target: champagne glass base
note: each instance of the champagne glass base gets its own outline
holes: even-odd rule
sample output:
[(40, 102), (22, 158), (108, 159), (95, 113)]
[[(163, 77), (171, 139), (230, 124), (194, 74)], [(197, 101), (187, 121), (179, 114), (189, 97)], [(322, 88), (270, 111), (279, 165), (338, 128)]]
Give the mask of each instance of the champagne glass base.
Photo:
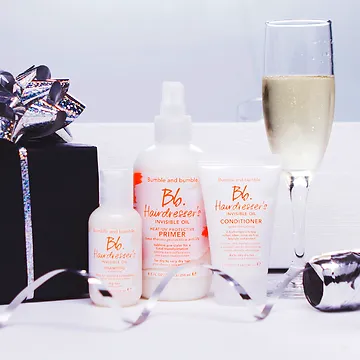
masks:
[(305, 298), (303, 287), (303, 280), (302, 273), (301, 273), (292, 280), (285, 290), (282, 296), (282, 298), (289, 299), (294, 299)]
[[(280, 298), (287, 299), (301, 299), (305, 298), (304, 292), (303, 288), (302, 273), (294, 278), (289, 284), (286, 288)], [(293, 272), (292, 267), (284, 274), (268, 274), (268, 290), (267, 294), (270, 298), (274, 292), (279, 284), (283, 281), (285, 276), (292, 276)]]

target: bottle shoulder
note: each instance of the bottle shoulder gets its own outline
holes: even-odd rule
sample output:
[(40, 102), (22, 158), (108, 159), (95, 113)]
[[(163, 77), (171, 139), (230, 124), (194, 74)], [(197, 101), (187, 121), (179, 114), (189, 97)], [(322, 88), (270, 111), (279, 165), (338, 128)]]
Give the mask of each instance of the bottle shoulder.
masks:
[(182, 153), (202, 153), (202, 151), (199, 147), (195, 145), (190, 143), (188, 144), (169, 144), (155, 143), (147, 148), (140, 152), (139, 156), (150, 153), (164, 152), (165, 151), (173, 153), (177, 152)]
[(134, 165), (134, 170), (137, 171), (144, 169), (157, 170), (164, 168), (169, 169), (177, 169), (180, 167), (184, 169), (197, 169), (198, 160), (202, 152), (201, 149), (191, 144), (180, 145), (154, 144), (140, 153), (137, 158)]
[(124, 223), (129, 222), (134, 223), (138, 222), (141, 223), (141, 218), (137, 211), (132, 208), (120, 209), (116, 209), (109, 207), (105, 205), (101, 205), (89, 216), (89, 222), (98, 221), (107, 221), (117, 223)]

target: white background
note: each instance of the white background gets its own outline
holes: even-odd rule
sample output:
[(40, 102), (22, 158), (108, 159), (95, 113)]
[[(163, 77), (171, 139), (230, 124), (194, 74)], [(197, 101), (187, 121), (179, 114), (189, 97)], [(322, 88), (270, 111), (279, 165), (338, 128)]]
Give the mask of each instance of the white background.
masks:
[[(336, 120), (341, 121), (357, 121), (357, 112), (360, 53), (358, 21), (360, 1), (356, 0), (182, 0), (65, 0), (59, 2), (43, 0), (0, 0), (2, 4), (0, 13), (2, 26), (0, 66), (16, 73), (33, 64), (48, 63), (56, 77), (71, 77), (71, 93), (86, 103), (88, 108), (75, 124), (91, 122), (94, 127), (87, 132), (83, 127), (77, 134), (77, 141), (99, 145), (100, 166), (130, 166), (138, 152), (152, 142), (152, 129), (145, 126), (131, 127), (130, 122), (152, 122), (159, 109), (161, 80), (180, 80), (186, 85), (188, 109), (195, 122), (211, 122), (236, 121), (236, 108), (241, 102), (260, 95), (263, 52), (264, 22), (269, 19), (294, 18), (329, 18), (333, 20), (336, 81)], [(360, 128), (356, 123), (335, 127), (324, 162), (314, 181), (309, 199), (307, 233), (309, 254), (318, 254), (325, 251), (359, 247), (359, 193), (360, 172), (354, 164), (354, 155), (359, 153)], [(280, 190), (273, 249), (273, 266), (287, 266), (291, 257), (291, 209), (284, 185)], [(195, 128), (194, 142), (206, 150), (221, 140), (236, 145), (236, 141), (249, 140), (268, 150), (263, 126), (249, 135), (223, 125), (220, 129), (216, 127)], [(124, 127), (107, 129), (99, 128), (98, 123), (125, 122)]]
[[(57, 77), (71, 77), (71, 93), (86, 103), (88, 108), (77, 122), (151, 122), (158, 111), (161, 81), (166, 80), (180, 80), (186, 85), (189, 112), (197, 122), (236, 121), (236, 108), (241, 102), (260, 95), (264, 21), (278, 18), (331, 18), (334, 22), (334, 40), (337, 94), (336, 103), (336, 121), (357, 121), (357, 112), (360, 52), (358, 16), (360, 8), (360, 0), (61, 0), (1, 0), (1, 45), (0, 67), (16, 73), (33, 64), (46, 63)], [(201, 358), (211, 359), (245, 357), (276, 359), (304, 359), (338, 357), (356, 357), (358, 350), (359, 313), (324, 314), (311, 309), (305, 302), (281, 302), (267, 321), (256, 324), (246, 323), (233, 316), (233, 309), (226, 309), (222, 312), (211, 304), (202, 301), (197, 303), (161, 304), (150, 322), (130, 331), (118, 332), (108, 328), (117, 328), (119, 320), (112, 312), (82, 304), (52, 303), (25, 305), (14, 318), (14, 325), (1, 330), (0, 354), (7, 359), (60, 359), (76, 357), (90, 359), (127, 357), (168, 359)], [(308, 224), (308, 241), (310, 253), (358, 246), (359, 232), (360, 173), (354, 165), (354, 155), (360, 152), (360, 124), (336, 124), (324, 163), (315, 179), (309, 199)], [(99, 147), (101, 163), (107, 165), (107, 158), (113, 166), (130, 165), (139, 149), (151, 142), (152, 128), (147, 126), (104, 129), (100, 137), (98, 124), (89, 125), (88, 132), (85, 127), (74, 127), (76, 138), (84, 142), (96, 143)], [(291, 216), (285, 186), (279, 189), (279, 199), (272, 257), (273, 266), (286, 266), (291, 254)], [(205, 147), (214, 139), (230, 140), (235, 147), (235, 141), (258, 140), (262, 147), (267, 145), (263, 128), (248, 132), (231, 128), (194, 127), (195, 140)]]
[(188, 110), (196, 122), (211, 122), (236, 121), (237, 107), (243, 101), (260, 95), (263, 52), (264, 24), (265, 20), (291, 18), (321, 18), (333, 20), (337, 96), (336, 103), (336, 121), (356, 121), (358, 93), (360, 50), (358, 17), (360, 6), (359, 0), (146, 0), (63, 0), (59, 1), (39, 0), (1, 0), (1, 49), (0, 67), (17, 73), (31, 65), (45, 63), (51, 68), (54, 77), (69, 77), (72, 83), (70, 92), (89, 106), (78, 122), (150, 122), (158, 112), (162, 80), (180, 80), (186, 85)]
[[(311, 308), (305, 299), (279, 301), (267, 320), (259, 322), (253, 321), (246, 307), (217, 306), (211, 298), (199, 301), (169, 302), (160, 302), (156, 307), (153, 314), (145, 324), (127, 330), (120, 319), (120, 313), (115, 310), (92, 306), (86, 301), (49, 302), (23, 305), (15, 314), (8, 326), (0, 329), (0, 358), (6, 360), (97, 360), (101, 359), (114, 360), (128, 359), (135, 360), (217, 360), (221, 359), (232, 360), (242, 359), (291, 360), (338, 359), (358, 359), (359, 349), (358, 343), (360, 323), (360, 312), (324, 313)], [(144, 301), (140, 306), (125, 308), (125, 314), (134, 320), (144, 305)]]

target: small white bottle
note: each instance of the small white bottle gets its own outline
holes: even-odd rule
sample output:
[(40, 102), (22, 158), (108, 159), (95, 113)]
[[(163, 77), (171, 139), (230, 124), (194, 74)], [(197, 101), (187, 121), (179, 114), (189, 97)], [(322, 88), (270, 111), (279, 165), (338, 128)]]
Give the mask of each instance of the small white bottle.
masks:
[[(91, 215), (89, 219), (89, 271), (91, 275), (95, 276), (105, 283), (110, 292), (118, 297), (121, 306), (128, 306), (136, 304), (141, 297), (142, 287), (142, 260), (141, 219), (139, 215), (133, 208), (133, 183), (132, 172), (126, 169), (106, 170), (101, 172), (100, 181), (100, 206)], [(90, 296), (95, 305), (106, 306), (104, 299), (90, 284)]]
[[(184, 86), (178, 82), (164, 82), (163, 85), (160, 115), (155, 118), (155, 144), (141, 153), (134, 164), (135, 195), (134, 204), (136, 209), (142, 217), (143, 225), (143, 297), (149, 298), (167, 272), (170, 267), (182, 265), (189, 261), (202, 258), (209, 262), (210, 256), (205, 214), (198, 171), (198, 156), (202, 152), (191, 144), (191, 117), (186, 115), (184, 97)], [(184, 270), (172, 279), (161, 295), (160, 300), (175, 301), (192, 300), (204, 297), (209, 290), (211, 282), (211, 273), (206, 269), (195, 267)]]

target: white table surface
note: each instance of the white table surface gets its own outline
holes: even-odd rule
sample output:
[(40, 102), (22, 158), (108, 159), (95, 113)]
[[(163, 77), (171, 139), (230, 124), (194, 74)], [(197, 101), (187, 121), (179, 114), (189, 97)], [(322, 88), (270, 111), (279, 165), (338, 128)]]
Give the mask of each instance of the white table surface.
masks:
[[(91, 305), (89, 300), (64, 301), (26, 304), (20, 306), (8, 326), (0, 330), (0, 359), (52, 360), (79, 359), (170, 359), (262, 359), (315, 359), (358, 358), (360, 350), (360, 312), (336, 313), (323, 313), (311, 308), (305, 299), (291, 300), (281, 299), (267, 319), (263, 321), (253, 321), (245, 308), (218, 306), (211, 298), (191, 302), (173, 303), (160, 302), (149, 320), (138, 327), (127, 329), (120, 322), (116, 311)], [(135, 316), (140, 310), (141, 305), (126, 309), (127, 313)], [(0, 307), (1, 312), (5, 307)]]

